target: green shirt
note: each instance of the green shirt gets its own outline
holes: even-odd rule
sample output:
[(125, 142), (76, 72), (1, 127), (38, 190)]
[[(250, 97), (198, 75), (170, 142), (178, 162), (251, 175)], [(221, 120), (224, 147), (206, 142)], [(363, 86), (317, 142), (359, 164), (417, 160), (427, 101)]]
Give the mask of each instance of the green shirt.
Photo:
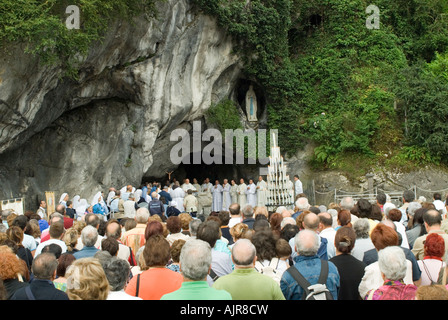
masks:
[(213, 288), (227, 291), (231, 294), (233, 300), (285, 300), (285, 298), (278, 283), (270, 277), (259, 273), (253, 268), (249, 268), (247, 269), (236, 269), (231, 273), (221, 277), (215, 281)]
[(232, 300), (232, 296), (227, 292), (223, 290), (214, 289), (208, 285), (207, 281), (198, 281), (188, 282), (182, 282), (181, 288), (173, 292), (166, 294), (161, 297), (161, 300)]

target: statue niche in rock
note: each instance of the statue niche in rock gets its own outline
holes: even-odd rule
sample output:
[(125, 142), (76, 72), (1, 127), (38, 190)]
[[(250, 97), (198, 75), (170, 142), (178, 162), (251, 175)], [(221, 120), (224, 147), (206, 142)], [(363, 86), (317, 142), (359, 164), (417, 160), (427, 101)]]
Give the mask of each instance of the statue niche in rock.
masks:
[(246, 94), (246, 108), (247, 118), (249, 122), (257, 122), (257, 98), (252, 85), (250, 85), (249, 89)]

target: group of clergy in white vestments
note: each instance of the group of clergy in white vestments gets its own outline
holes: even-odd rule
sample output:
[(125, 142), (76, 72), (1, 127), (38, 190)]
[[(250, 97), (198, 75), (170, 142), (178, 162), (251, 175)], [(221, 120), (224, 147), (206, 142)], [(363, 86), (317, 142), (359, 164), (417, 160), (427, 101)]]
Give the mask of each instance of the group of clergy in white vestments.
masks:
[[(268, 195), (267, 191), (268, 187), (267, 182), (259, 175), (257, 183), (252, 179), (248, 179), (248, 183), (242, 178), (240, 179), (239, 184), (233, 179), (232, 180), (224, 179), (222, 185), (219, 180), (215, 180), (214, 184), (211, 183), (209, 177), (205, 179), (202, 185), (198, 184), (196, 179), (193, 179), (193, 184), (190, 183), (189, 179), (185, 179), (184, 183), (176, 190), (170, 192), (174, 200), (177, 200), (177, 203), (182, 203), (182, 199), (187, 190), (192, 189), (196, 197), (200, 193), (204, 194), (210, 192), (212, 197), (211, 206), (210, 211), (228, 211), (229, 207), (232, 203), (238, 203), (242, 209), (247, 203), (253, 207), (260, 206), (266, 206), (268, 199)], [(302, 192), (301, 183), (296, 176), (294, 186), (291, 182), (291, 192), (298, 194)], [(172, 193), (176, 192), (183, 193), (178, 196)]]
[(211, 211), (228, 211), (229, 207), (232, 203), (238, 203), (242, 209), (247, 203), (253, 207), (258, 206), (265, 206), (267, 202), (267, 184), (260, 175), (258, 182), (255, 184), (254, 179), (249, 179), (247, 185), (244, 179), (241, 178), (238, 185), (233, 178), (229, 183), (228, 179), (224, 179), (221, 185), (218, 179), (213, 186), (207, 179), (202, 186), (202, 191), (210, 191), (212, 194), (212, 204)]

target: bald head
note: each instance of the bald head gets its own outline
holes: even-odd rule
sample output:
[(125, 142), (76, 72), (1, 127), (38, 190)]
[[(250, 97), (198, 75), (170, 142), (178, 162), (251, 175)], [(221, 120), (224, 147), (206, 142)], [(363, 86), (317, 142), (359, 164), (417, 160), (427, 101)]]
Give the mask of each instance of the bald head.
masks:
[(436, 226), (437, 227), (441, 225), (442, 219), (440, 212), (434, 209), (429, 209), (431, 210), (426, 211), (423, 216), (423, 219), (427, 227), (432, 227)]
[(327, 228), (332, 227), (333, 221), (331, 214), (330, 214), (327, 212), (321, 212), (323, 213), (319, 213), (318, 216), (318, 217), (323, 230), (324, 229)]
[(112, 221), (110, 222), (109, 222), (106, 228), (106, 236), (114, 239), (119, 240), (121, 236), (121, 227), (118, 221)]
[(296, 251), (299, 255), (304, 256), (313, 256), (317, 254), (319, 247), (319, 239), (317, 233), (311, 230), (304, 229), (299, 232), (295, 237), (294, 242)]
[(306, 229), (314, 231), (317, 231), (319, 224), (319, 217), (314, 213), (308, 213), (304, 218), (303, 223), (303, 227)]
[(253, 263), (255, 262), (256, 252), (255, 247), (250, 240), (246, 239), (239, 239), (235, 244), (232, 249), (232, 260), (237, 268), (240, 267), (245, 268), (249, 267), (253, 267)]

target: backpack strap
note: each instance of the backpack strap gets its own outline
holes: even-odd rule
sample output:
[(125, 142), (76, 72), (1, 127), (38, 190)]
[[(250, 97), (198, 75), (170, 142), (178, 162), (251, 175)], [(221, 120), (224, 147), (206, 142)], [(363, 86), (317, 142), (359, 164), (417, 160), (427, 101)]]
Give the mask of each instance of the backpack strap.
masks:
[(328, 261), (326, 260), (321, 259), (321, 270), (320, 275), (318, 281), (318, 283), (322, 284), (326, 284), (329, 271)]
[(269, 267), (270, 265), (274, 270), (275, 271), (277, 270), (279, 263), (280, 259), (279, 261), (279, 258), (275, 257), (270, 261)]
[[(311, 286), (311, 285), (297, 269), (295, 266), (290, 266), (287, 270), (304, 291), (302, 298), (303, 299), (308, 296), (309, 292), (308, 287)], [(321, 259), (321, 269), (318, 281), (318, 283), (323, 284), (325, 285), (327, 280), (329, 270), (328, 261)]]
[(263, 271), (263, 268), (264, 266), (261, 262), (257, 260), (255, 263), (255, 264), (254, 268), (260, 273), (264, 272)]
[(286, 271), (290, 273), (290, 274), (299, 285), (304, 291), (302, 297), (302, 299), (306, 299), (305, 298), (309, 293), (308, 287), (311, 285), (297, 269), (294, 265), (290, 267), (286, 270)]

